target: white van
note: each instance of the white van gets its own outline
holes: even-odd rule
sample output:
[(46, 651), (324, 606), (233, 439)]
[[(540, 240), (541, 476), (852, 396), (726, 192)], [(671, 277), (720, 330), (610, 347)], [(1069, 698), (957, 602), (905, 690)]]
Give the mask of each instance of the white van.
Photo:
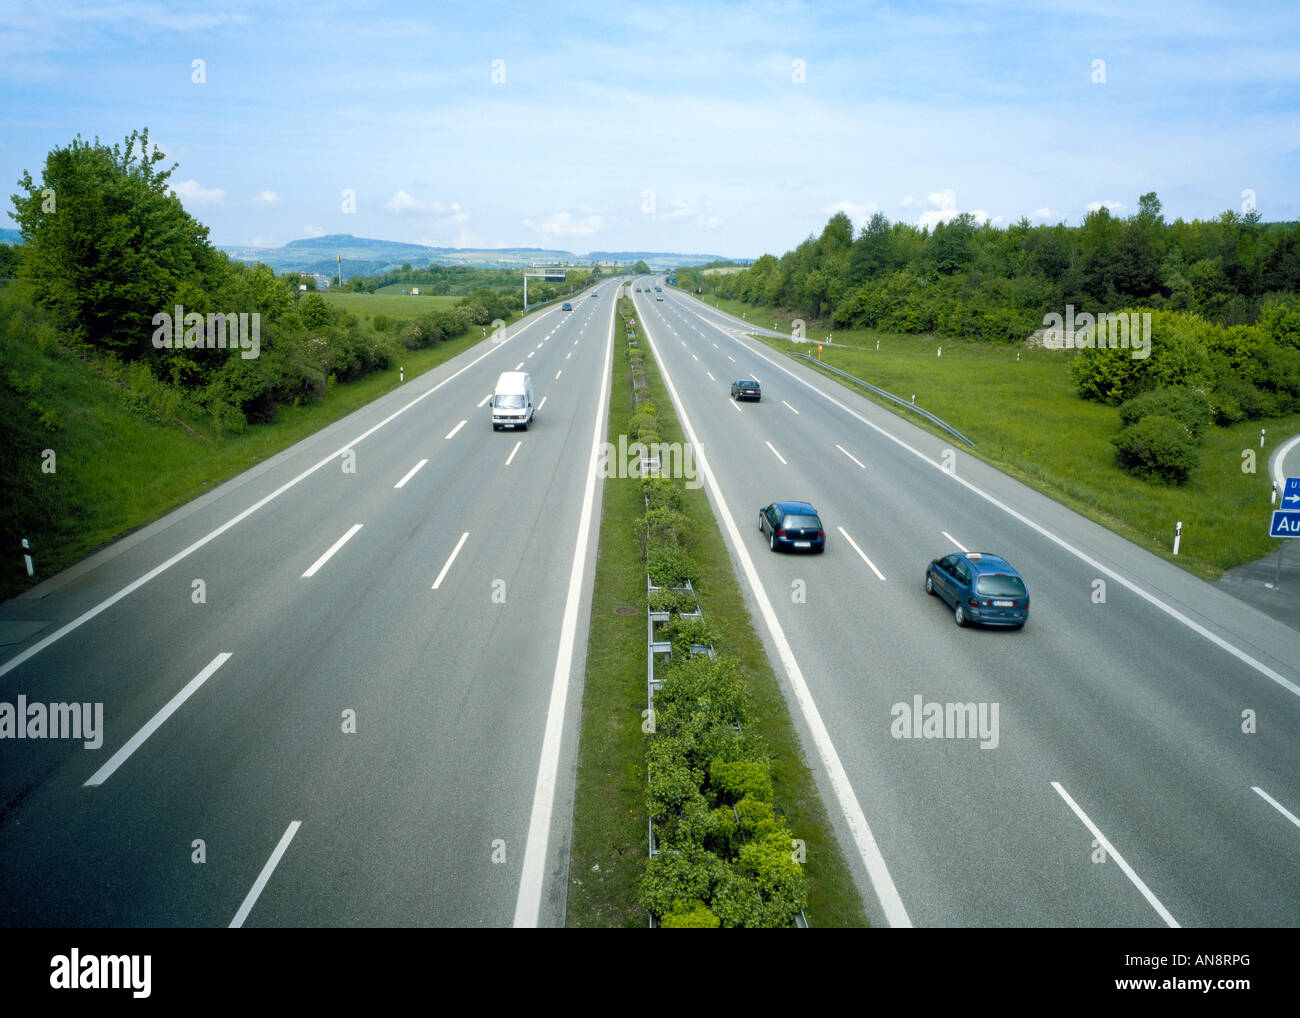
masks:
[(519, 428), (526, 430), (533, 420), (535, 407), (531, 377), (527, 372), (502, 372), (498, 379), (491, 402), (491, 418), (494, 431), (503, 428)]

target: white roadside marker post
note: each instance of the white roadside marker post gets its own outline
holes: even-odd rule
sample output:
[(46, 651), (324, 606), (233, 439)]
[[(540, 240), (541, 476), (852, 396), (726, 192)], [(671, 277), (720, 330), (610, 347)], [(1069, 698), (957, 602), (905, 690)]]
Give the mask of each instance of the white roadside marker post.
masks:
[(30, 547), (28, 539), (23, 538), (21, 544), (24, 551), (24, 558), (27, 576), (32, 577), (34, 573), (33, 561), (30, 552)]
[(1181, 536), (1182, 522), (1178, 521), (1176, 525), (1176, 529), (1173, 547), (1173, 554), (1177, 555), (1179, 551), (1180, 540)]

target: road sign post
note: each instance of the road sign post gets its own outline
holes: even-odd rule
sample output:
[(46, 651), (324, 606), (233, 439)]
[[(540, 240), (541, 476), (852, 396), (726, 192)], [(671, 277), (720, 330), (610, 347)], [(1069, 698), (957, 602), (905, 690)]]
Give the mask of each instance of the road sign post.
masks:
[[(1269, 536), (1286, 539), (1293, 539), (1300, 536), (1300, 477), (1287, 477), (1284, 484), (1281, 499), (1281, 508), (1272, 511)], [(1279, 586), (1281, 565), (1286, 542), (1285, 539), (1279, 549), (1278, 561), (1275, 570), (1275, 578), (1272, 586), (1275, 590)]]

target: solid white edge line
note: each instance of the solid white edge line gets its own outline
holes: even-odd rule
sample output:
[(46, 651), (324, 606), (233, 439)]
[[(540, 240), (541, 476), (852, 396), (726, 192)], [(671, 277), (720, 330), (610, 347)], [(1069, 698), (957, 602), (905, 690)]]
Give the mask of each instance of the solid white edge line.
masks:
[(445, 440), (449, 440), (456, 435), (467, 422), (467, 420), (463, 419), (445, 436)]
[(423, 466), (427, 464), (428, 458), (419, 461), (413, 468), (394, 485), (394, 489), (401, 489)]
[(509, 466), (522, 444), (522, 440), (518, 440), (506, 460), (504, 465)]
[(539, 923), (551, 822), (552, 818), (566, 703), (571, 677), (586, 556), (594, 510), (595, 486), (608, 404), (613, 351), (615, 302), (610, 302), (610, 314), (600, 396), (597, 403), (585, 490), (554, 670), (546, 723), (525, 847), (513, 926), (518, 927), (536, 927)]
[(241, 928), (275, 869), (301, 825), (301, 821), (295, 820), (290, 823), (231, 922), (228, 928), (233, 929)]
[(302, 574), (302, 578), (310, 578), (353, 536), (364, 526), (359, 523), (354, 525), (323, 554)]
[(232, 656), (230, 652), (221, 652), (208, 665), (193, 678), (84, 783), (84, 787), (97, 787), (106, 780), (213, 674)]
[(647, 326), (646, 337), (694, 453), (697, 466), (704, 478), (738, 557), (756, 603), (771, 634), (782, 664), (831, 784), (855, 845), (890, 926), (911, 928), (912, 924), (813, 697), (770, 600), (760, 581), (751, 557), (703, 449)]
[(841, 525), (836, 527), (842, 535), (881, 581), (885, 581), (885, 577)]
[(783, 465), (788, 465), (786, 461), (773, 446), (770, 441), (766, 441), (765, 443), (768, 447)]
[(1077, 804), (1059, 782), (1054, 781), (1050, 783), (1078, 818), (1090, 831), (1107, 854), (1114, 859), (1120, 868), (1166, 923), (1170, 928), (1181, 928), (1179, 924), (1100, 830)]
[(749, 353), (771, 364), (789, 377), (930, 466), (943, 472), (970, 491), (1078, 559), (1121, 585), (1173, 619), (1295, 695), (1300, 697), (1300, 686), (1139, 586), (1136, 582), (1097, 561), (1083, 551), (964, 478), (950, 471), (942, 464), (932, 459), (903, 439), (875, 423), (775, 360), (729, 336)]
[(866, 469), (864, 464), (849, 452), (841, 445), (837, 444), (836, 448), (849, 458), (862, 469)]
[(1272, 806), (1297, 827), (1300, 827), (1300, 818), (1293, 814), (1260, 788), (1256, 786), (1251, 786), (1252, 790)]
[(469, 535), (469, 532), (464, 532), (457, 543), (432, 585), (431, 589), (437, 590), (453, 563)]
[[(101, 602), (84, 612), (49, 635), (0, 665), (0, 676), (4, 675), (101, 613), (233, 527), (353, 447), (366, 439), (486, 358), (504, 347), (504, 343), (491, 345), (489, 349), (444, 379), (418, 395), (376, 424), (208, 533)], [(508, 343), (536, 322), (527, 324), (505, 339)]]
[(1285, 442), (1273, 453), (1274, 470), (1273, 479), (1277, 486), (1280, 499), (1285, 489), (1284, 461), (1291, 448), (1300, 443), (1300, 435), (1296, 435)]
[(958, 541), (950, 534), (946, 531), (941, 531), (941, 534), (946, 538), (961, 551), (964, 553), (968, 553), (968, 549)]

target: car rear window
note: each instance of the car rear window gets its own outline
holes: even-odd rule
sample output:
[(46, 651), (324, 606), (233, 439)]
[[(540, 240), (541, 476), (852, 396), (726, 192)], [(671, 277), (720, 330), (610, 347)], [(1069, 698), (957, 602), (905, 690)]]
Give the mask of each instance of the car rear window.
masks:
[(738, 386), (750, 388), (758, 388), (758, 382), (754, 380), (741, 380), (737, 382)]
[(525, 404), (523, 395), (519, 394), (515, 395), (500, 395), (495, 398), (495, 405), (497, 408), (510, 409), (518, 409), (523, 408)]
[(790, 514), (785, 517), (781, 524), (784, 529), (822, 529), (822, 524), (818, 517), (814, 516)]
[(1019, 577), (1006, 574), (987, 574), (981, 576), (977, 579), (976, 590), (979, 594), (992, 597), (1022, 597), (1026, 595), (1026, 588), (1023, 582)]

